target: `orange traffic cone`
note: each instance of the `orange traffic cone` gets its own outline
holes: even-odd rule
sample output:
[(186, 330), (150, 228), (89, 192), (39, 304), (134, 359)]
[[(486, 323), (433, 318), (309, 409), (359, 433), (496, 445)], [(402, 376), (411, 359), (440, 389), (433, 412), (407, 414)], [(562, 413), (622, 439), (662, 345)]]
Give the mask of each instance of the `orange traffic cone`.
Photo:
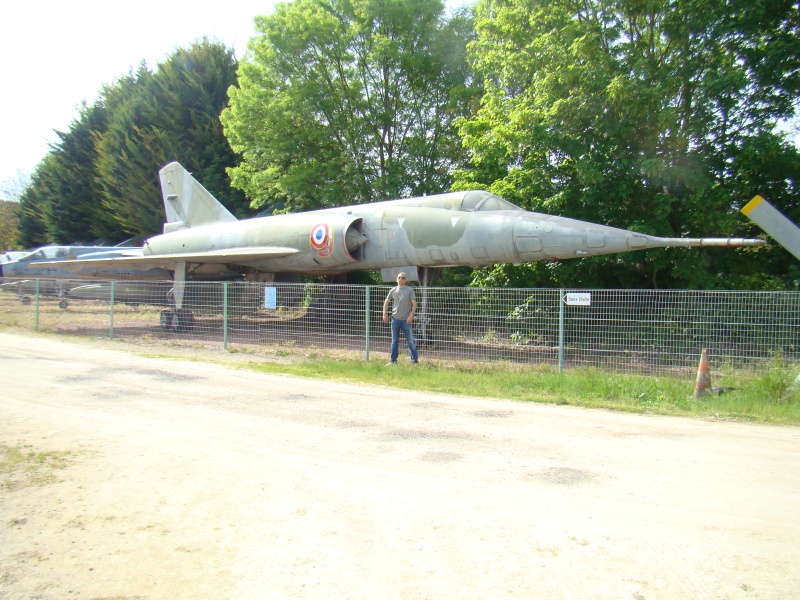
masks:
[(694, 395), (697, 399), (710, 391), (711, 383), (707, 353), (707, 349), (703, 349), (701, 352), (700, 362), (698, 367), (695, 390), (694, 391)]

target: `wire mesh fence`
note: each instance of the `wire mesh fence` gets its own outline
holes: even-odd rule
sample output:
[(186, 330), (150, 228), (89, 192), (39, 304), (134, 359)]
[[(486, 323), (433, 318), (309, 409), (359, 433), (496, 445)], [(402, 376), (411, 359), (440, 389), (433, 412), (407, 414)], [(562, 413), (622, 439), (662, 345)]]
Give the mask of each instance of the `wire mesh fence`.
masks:
[[(562, 369), (588, 366), (634, 373), (693, 372), (702, 349), (708, 349), (714, 367), (726, 366), (734, 370), (750, 369), (778, 356), (788, 361), (800, 361), (800, 292), (442, 288), (416, 288), (418, 311), (413, 327), (423, 360), (543, 364)], [(264, 347), (338, 351), (369, 360), (386, 360), (390, 347), (391, 329), (382, 319), (382, 304), (391, 286), (222, 282), (187, 282), (181, 295), (172, 282), (15, 280), (5, 279), (0, 296), (0, 323), (59, 332), (119, 338), (200, 342), (225, 348)], [(401, 336), (401, 352), (408, 351)]]

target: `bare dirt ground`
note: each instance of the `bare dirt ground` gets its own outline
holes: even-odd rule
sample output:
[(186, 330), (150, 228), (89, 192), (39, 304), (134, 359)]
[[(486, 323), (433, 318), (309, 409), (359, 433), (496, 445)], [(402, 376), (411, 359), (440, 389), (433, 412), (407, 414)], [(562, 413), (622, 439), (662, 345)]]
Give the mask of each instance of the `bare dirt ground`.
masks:
[(445, 396), (259, 374), (224, 365), (146, 357), (164, 350), (119, 342), (81, 341), (0, 331), (0, 452), (40, 458), (0, 469), (0, 599), (129, 598), (164, 599), (359, 598), (581, 598), (604, 599), (799, 598), (800, 592), (800, 429), (625, 414), (552, 406)]

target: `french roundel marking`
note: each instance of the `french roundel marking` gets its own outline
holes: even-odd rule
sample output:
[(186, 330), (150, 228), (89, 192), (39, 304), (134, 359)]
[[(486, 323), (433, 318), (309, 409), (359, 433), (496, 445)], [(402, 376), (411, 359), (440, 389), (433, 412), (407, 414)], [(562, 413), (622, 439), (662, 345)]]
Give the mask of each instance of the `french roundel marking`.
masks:
[(329, 236), (329, 226), (326, 224), (318, 224), (312, 230), (310, 236), (310, 243), (313, 248), (319, 250), (323, 249), (328, 244)]

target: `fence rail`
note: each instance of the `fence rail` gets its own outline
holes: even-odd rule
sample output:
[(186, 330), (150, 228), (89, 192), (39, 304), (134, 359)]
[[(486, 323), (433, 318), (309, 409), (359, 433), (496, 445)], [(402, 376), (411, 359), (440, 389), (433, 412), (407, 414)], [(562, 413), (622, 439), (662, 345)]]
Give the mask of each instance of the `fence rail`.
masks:
[[(414, 327), (423, 360), (460, 361), (506, 361), (531, 364), (545, 364), (562, 369), (587, 366), (637, 373), (694, 372), (701, 349), (708, 349), (713, 366), (746, 370), (778, 356), (791, 361), (800, 361), (800, 292), (779, 292), (640, 290), (583, 290), (416, 287), (418, 314)], [(64, 280), (5, 280), (0, 290), (0, 323), (55, 331), (119, 338), (141, 337), (160, 340), (191, 340), (228, 346), (288, 346), (346, 351), (366, 359), (385, 358), (390, 346), (390, 328), (382, 322), (382, 303), (390, 287), (323, 284), (264, 284), (236, 282), (186, 282), (183, 311), (174, 313), (172, 282), (95, 282)]]

